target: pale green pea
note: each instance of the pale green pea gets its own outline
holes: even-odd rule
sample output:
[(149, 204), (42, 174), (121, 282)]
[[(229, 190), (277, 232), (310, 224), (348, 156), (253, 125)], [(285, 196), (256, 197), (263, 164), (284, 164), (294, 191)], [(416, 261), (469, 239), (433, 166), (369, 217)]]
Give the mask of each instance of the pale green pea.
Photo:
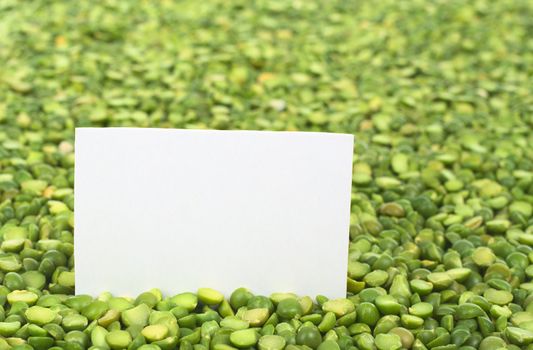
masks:
[(356, 307), (356, 313), (358, 322), (364, 323), (372, 327), (376, 324), (380, 317), (379, 312), (375, 305), (369, 302), (363, 302)]
[(509, 210), (511, 212), (518, 212), (522, 214), (527, 218), (531, 217), (533, 213), (533, 205), (527, 202), (523, 201), (515, 201), (510, 205)]
[(102, 327), (106, 327), (113, 322), (118, 321), (120, 318), (120, 312), (114, 309), (109, 309), (103, 316), (98, 319), (98, 324), (102, 326)]
[(479, 350), (488, 350), (501, 349), (505, 349), (507, 344), (506, 343), (501, 337), (494, 336), (490, 336), (485, 338), (480, 342), (479, 346)]
[(328, 340), (324, 340), (318, 347), (317, 350), (340, 350), (340, 348), (338, 344), (335, 340), (331, 340), (327, 339)]
[(21, 275), (27, 287), (35, 288), (40, 290), (43, 289), (46, 284), (46, 277), (41, 273), (37, 271), (26, 271)]
[(127, 348), (132, 341), (132, 339), (131, 335), (127, 331), (121, 330), (114, 330), (105, 335), (105, 339), (107, 343), (111, 349), (122, 349)]
[(74, 287), (75, 283), (75, 277), (74, 272), (66, 271), (62, 272), (61, 272), (58, 277), (58, 284), (67, 287)]
[(463, 303), (457, 307), (455, 317), (460, 320), (467, 319), (472, 319), (478, 317), (485, 316), (485, 312), (478, 305), (471, 303)]
[(355, 261), (353, 262), (350, 261), (348, 264), (348, 275), (352, 278), (357, 280), (362, 278), (367, 274), (369, 273), (371, 268), (368, 264)]
[(253, 309), (244, 311), (242, 315), (242, 319), (247, 322), (248, 322), (250, 326), (254, 327), (263, 325), (266, 322), (270, 315), (269, 310), (266, 308), (256, 308), (258, 309)]
[(512, 343), (520, 346), (527, 345), (533, 342), (533, 332), (523, 329), (516, 327), (507, 327), (504, 332), (505, 337)]
[(405, 328), (401, 327), (395, 327), (389, 331), (389, 334), (395, 334), (399, 336), (403, 348), (408, 349), (410, 349), (415, 339), (413, 333)]
[(472, 260), (479, 266), (483, 266), (487, 267), (493, 264), (495, 260), (496, 256), (495, 255), (490, 248), (486, 247), (477, 247), (472, 254)]
[(98, 347), (102, 349), (109, 349), (109, 346), (106, 341), (105, 338), (108, 333), (108, 332), (105, 328), (100, 326), (96, 326), (91, 332), (90, 339), (91, 337), (91, 342), (93, 345)]
[(414, 315), (404, 314), (405, 315), (401, 315), (401, 322), (403, 326), (409, 329), (412, 329), (417, 328), (423, 325), (424, 323), (424, 319), (420, 317)]
[(405, 215), (405, 211), (403, 207), (396, 203), (392, 202), (391, 203), (387, 203), (383, 204), (380, 208), (380, 213), (384, 215), (395, 217), (404, 217)]
[(122, 297), (112, 297), (108, 302), (109, 308), (112, 309), (116, 310), (121, 312), (122, 311), (129, 309), (135, 306), (132, 301)]
[(285, 347), (286, 343), (285, 339), (282, 337), (278, 335), (265, 335), (260, 338), (259, 337), (258, 344), (259, 350), (281, 350)]
[(499, 234), (505, 233), (510, 227), (511, 226), (511, 222), (507, 220), (501, 219), (497, 219), (489, 221), (486, 224), (487, 229), (490, 233)]
[(37, 294), (33, 292), (25, 290), (16, 290), (11, 292), (6, 296), (6, 297), (9, 304), (13, 304), (17, 302), (23, 302), (29, 305), (32, 305), (36, 303), (38, 299), (39, 298)]
[(224, 295), (221, 293), (213, 289), (209, 288), (199, 288), (197, 292), (198, 299), (205, 304), (210, 305), (217, 305), (221, 303), (224, 299)]
[(380, 350), (398, 350), (402, 348), (402, 344), (400, 336), (396, 334), (390, 333), (392, 334), (378, 334), (375, 339), (375, 343), (377, 348)]
[(17, 321), (12, 321), (14, 322), (0, 322), (0, 335), (4, 337), (9, 337), (13, 335), (19, 330), (21, 326), (21, 322)]
[(330, 311), (325, 313), (323, 318), (319, 325), (316, 327), (323, 333), (325, 333), (332, 329), (335, 325), (336, 319), (335, 313)]
[(453, 179), (448, 181), (444, 184), (447, 191), (452, 192), (456, 192), (464, 188), (464, 183), (461, 181), (457, 179)]
[(34, 323), (38, 325), (44, 325), (53, 321), (57, 317), (57, 312), (50, 309), (39, 306), (32, 306), (25, 311), (25, 315), (29, 322)]
[(397, 153), (392, 157), (391, 162), (391, 166), (394, 171), (399, 174), (406, 173), (409, 169), (409, 159), (408, 155), (401, 153)]
[(198, 301), (198, 297), (195, 294), (187, 292), (185, 293), (178, 294), (170, 298), (170, 301), (175, 305), (183, 307), (189, 311), (191, 311), (195, 309), (197, 305)]
[(369, 333), (362, 333), (357, 335), (353, 338), (358, 348), (362, 350), (371, 350), (375, 349), (375, 340), (373, 336)]
[(471, 269), (459, 267), (460, 268), (454, 268), (446, 271), (446, 272), (450, 278), (456, 281), (461, 282), (462, 282), (469, 277), (472, 271)]
[(220, 323), (221, 326), (235, 330), (239, 330), (248, 328), (249, 326), (249, 322), (245, 320), (242, 320), (234, 316), (231, 316), (224, 318)]
[(366, 275), (363, 280), (368, 286), (372, 287), (376, 287), (381, 286), (386, 283), (389, 277), (388, 273), (386, 271), (380, 270), (375, 270)]
[(343, 316), (355, 310), (355, 306), (350, 300), (346, 299), (332, 299), (334, 300), (329, 300), (325, 302), (322, 306), (322, 310), (325, 312), (332, 312), (338, 317)]
[(150, 313), (150, 308), (146, 304), (142, 303), (134, 307), (123, 311), (122, 311), (121, 315), (121, 319), (125, 326), (136, 326), (143, 327), (147, 324)]
[(393, 189), (397, 188), (401, 185), (401, 181), (397, 179), (392, 177), (383, 176), (381, 177), (377, 177), (375, 181), (378, 186), (379, 187), (383, 189)]
[(0, 270), (7, 273), (8, 272), (14, 272), (19, 271), (22, 267), (22, 265), (18, 256), (14, 255), (7, 255), (9, 256), (4, 256), (0, 257)]
[(422, 296), (427, 295), (432, 292), (433, 288), (433, 284), (429, 282), (418, 279), (414, 279), (416, 280), (411, 280), (409, 283), (412, 290), (416, 293)]
[(64, 317), (63, 316), (62, 323), (61, 323), (63, 327), (66, 331), (77, 330), (83, 330), (88, 324), (88, 319), (84, 316), (77, 314), (71, 314)]
[(488, 288), (483, 294), (487, 301), (493, 304), (500, 305), (505, 305), (513, 301), (513, 294), (510, 292), (502, 290), (497, 290), (492, 288)]
[(427, 278), (430, 283), (432, 283), (433, 287), (439, 290), (444, 289), (448, 287), (452, 284), (453, 280), (450, 277), (446, 272), (433, 272), (428, 275)]
[(380, 312), (385, 315), (398, 314), (400, 313), (401, 308), (401, 304), (398, 303), (397, 299), (390, 295), (381, 295), (377, 297), (376, 298), (374, 302)]
[[(511, 314), (509, 313), (503, 314), (507, 317), (511, 317), (511, 321), (513, 325), (520, 326), (522, 323), (529, 322), (533, 321), (533, 313), (525, 311), (521, 311), (523, 312), (516, 312)], [(510, 309), (509, 312), (511, 312)]]
[(252, 329), (246, 329), (242, 330), (235, 331), (230, 334), (230, 340), (232, 344), (240, 348), (245, 348), (253, 346), (258, 342), (259, 338), (256, 330)]
[(389, 294), (397, 298), (401, 297), (405, 298), (409, 298), (412, 294), (410, 288), (409, 283), (406, 276), (400, 274), (395, 276), (389, 289)]
[(141, 334), (150, 342), (152, 342), (162, 340), (167, 337), (168, 333), (169, 335), (169, 330), (165, 325), (161, 324), (154, 324), (156, 325), (151, 325), (147, 326), (142, 329)]
[(420, 302), (413, 305), (409, 308), (409, 313), (412, 315), (417, 316), (422, 318), (426, 318), (430, 316), (433, 312), (433, 305), (429, 303), (424, 302)]

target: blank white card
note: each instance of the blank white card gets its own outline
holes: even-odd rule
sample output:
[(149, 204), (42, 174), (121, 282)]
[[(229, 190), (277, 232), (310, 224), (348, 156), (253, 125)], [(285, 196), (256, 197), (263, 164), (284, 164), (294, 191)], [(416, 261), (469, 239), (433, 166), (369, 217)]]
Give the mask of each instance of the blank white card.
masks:
[(346, 295), (346, 284), (352, 169), (353, 135), (306, 132), (229, 131), (125, 128), (77, 128), (75, 143), (75, 255), (76, 293), (96, 295), (103, 291), (133, 296), (156, 286), (169, 296), (186, 291), (195, 291), (201, 287), (210, 287), (222, 291), (227, 297), (235, 289), (242, 286), (257, 294), (268, 295), (273, 292), (293, 292), (300, 295), (342, 297)]

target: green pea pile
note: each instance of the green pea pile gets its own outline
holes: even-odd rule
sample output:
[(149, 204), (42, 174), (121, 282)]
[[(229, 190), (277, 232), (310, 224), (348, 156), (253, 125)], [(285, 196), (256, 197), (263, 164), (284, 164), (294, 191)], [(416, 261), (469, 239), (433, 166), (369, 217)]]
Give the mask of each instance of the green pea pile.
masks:
[[(107, 0), (81, 1), (52, 0), (1, 0), (0, 13), (0, 350), (52, 349), (309, 350), (468, 350), (533, 349), (533, 21), (533, 4), (530, 0), (372, 1), (232, 0), (181, 1)], [(348, 267), (346, 299), (329, 300), (323, 296), (298, 296), (286, 291), (262, 297), (240, 287), (227, 299), (215, 290), (177, 291), (175, 296), (163, 296), (157, 287), (134, 298), (103, 293), (99, 296), (75, 295), (73, 245), (74, 127), (108, 126), (321, 131), (355, 134), (353, 185), (349, 252)], [(178, 268), (173, 278), (179, 286)]]

